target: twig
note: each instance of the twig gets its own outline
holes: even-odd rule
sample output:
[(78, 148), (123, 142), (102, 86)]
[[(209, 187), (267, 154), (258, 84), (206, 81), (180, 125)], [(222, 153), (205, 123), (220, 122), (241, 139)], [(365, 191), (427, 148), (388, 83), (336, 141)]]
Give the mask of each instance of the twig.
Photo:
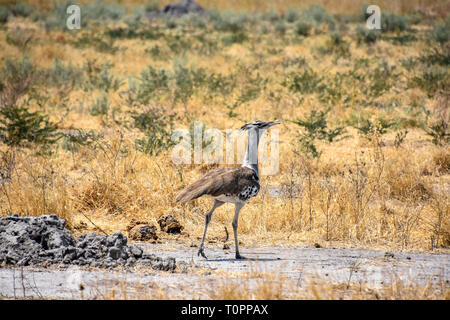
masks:
[(107, 233), (102, 229), (95, 224), (89, 217), (84, 214), (85, 213), (80, 212), (84, 217), (98, 229), (107, 236), (109, 236), (108, 233)]

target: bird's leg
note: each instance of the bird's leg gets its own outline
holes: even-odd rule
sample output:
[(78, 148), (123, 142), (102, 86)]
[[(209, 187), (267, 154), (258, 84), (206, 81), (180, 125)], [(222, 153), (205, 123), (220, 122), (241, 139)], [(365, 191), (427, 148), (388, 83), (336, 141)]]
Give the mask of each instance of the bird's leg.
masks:
[(232, 223), (235, 241), (235, 245), (236, 259), (245, 259), (244, 257), (240, 255), (239, 251), (238, 242), (237, 232), (238, 224), (238, 219), (239, 213), (244, 204), (242, 204), (238, 202), (238, 203), (235, 204), (235, 214)]
[(211, 210), (206, 214), (205, 221), (205, 226), (202, 240), (198, 253), (198, 255), (200, 255), (206, 259), (207, 259), (206, 255), (204, 253), (204, 243), (206, 235), (208, 225), (211, 219), (212, 214), (217, 207), (219, 207), (225, 203), (217, 200), (214, 200), (213, 206)]

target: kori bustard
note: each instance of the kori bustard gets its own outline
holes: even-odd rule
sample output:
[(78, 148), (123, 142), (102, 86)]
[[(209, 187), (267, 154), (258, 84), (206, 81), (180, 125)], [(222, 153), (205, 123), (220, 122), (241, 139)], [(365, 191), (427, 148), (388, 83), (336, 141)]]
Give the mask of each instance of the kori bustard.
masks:
[(266, 130), (272, 126), (280, 123), (280, 120), (269, 121), (268, 122), (258, 120), (241, 126), (241, 130), (248, 131), (248, 142), (246, 152), (242, 166), (238, 167), (224, 167), (212, 170), (207, 173), (201, 178), (181, 191), (175, 201), (184, 203), (198, 198), (202, 196), (209, 196), (214, 201), (211, 210), (206, 214), (204, 231), (202, 241), (197, 254), (207, 258), (204, 252), (204, 243), (209, 222), (215, 209), (221, 206), (225, 203), (235, 203), (235, 212), (232, 224), (234, 234), (236, 259), (244, 259), (239, 252), (237, 232), (239, 212), (242, 208), (250, 199), (258, 194), (260, 187), (260, 183), (258, 165), (258, 147), (261, 136)]

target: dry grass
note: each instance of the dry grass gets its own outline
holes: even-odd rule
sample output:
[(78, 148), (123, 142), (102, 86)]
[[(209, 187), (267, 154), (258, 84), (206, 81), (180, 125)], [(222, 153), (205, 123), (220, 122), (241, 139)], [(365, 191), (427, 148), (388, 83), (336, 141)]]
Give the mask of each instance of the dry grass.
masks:
[[(239, 118), (227, 118), (224, 99), (209, 99), (199, 90), (185, 103), (172, 101), (171, 97), (160, 97), (159, 105), (178, 114), (175, 127), (188, 128), (190, 118), (206, 122), (208, 128), (239, 128), (245, 120), (281, 118), (284, 122), (280, 129), (280, 170), (275, 176), (262, 176), (263, 190), (241, 212), (239, 228), (242, 241), (259, 245), (313, 243), (367, 247), (426, 251), (432, 249), (448, 251), (450, 241), (449, 204), (449, 152), (446, 146), (435, 146), (420, 128), (411, 128), (403, 144), (398, 148), (394, 146), (395, 132), (382, 136), (383, 143), (368, 142), (350, 128), (351, 137), (333, 144), (317, 143), (323, 153), (320, 159), (313, 160), (294, 154), (292, 144), (298, 128), (289, 121), (322, 107), (321, 102), (313, 95), (294, 95), (281, 85), (284, 71), (296, 68), (283, 66), (283, 62), (303, 56), (315, 72), (329, 76), (350, 70), (353, 59), (383, 60), (401, 70), (407, 78), (413, 75), (399, 65), (402, 58), (420, 55), (426, 45), (423, 37), (407, 46), (398, 46), (388, 41), (379, 41), (371, 47), (358, 45), (350, 33), (343, 36), (350, 43), (351, 59), (341, 58), (335, 61), (327, 56), (317, 56), (317, 48), (323, 46), (329, 36), (325, 32), (297, 41), (290, 33), (285, 41), (272, 33), (265, 35), (248, 34), (250, 41), (234, 44), (205, 57), (189, 51), (183, 56), (188, 66), (203, 67), (210, 73), (228, 74), (238, 70), (238, 64), (255, 69), (261, 76), (270, 80), (257, 99), (238, 107)], [(181, 238), (188, 243), (202, 235), (204, 214), (210, 208), (209, 200), (201, 199), (186, 205), (175, 205), (174, 199), (178, 191), (201, 176), (210, 166), (174, 165), (170, 159), (170, 150), (152, 158), (135, 150), (134, 141), (140, 132), (126, 129), (115, 122), (111, 113), (104, 117), (91, 116), (86, 110), (100, 94), (99, 90), (48, 88), (42, 86), (37, 89), (49, 97), (48, 103), (41, 107), (32, 99), (27, 106), (44, 112), (63, 129), (77, 128), (92, 129), (106, 134), (98, 148), (83, 147), (75, 154), (59, 149), (52, 157), (36, 156), (32, 150), (13, 150), (2, 144), (1, 151), (15, 154), (13, 159), (5, 155), (1, 166), (12, 166), (11, 180), (2, 186), (0, 194), (0, 211), (2, 215), (17, 212), (24, 215), (55, 213), (66, 220), (73, 232), (88, 232), (99, 227), (107, 232), (124, 231), (131, 220), (154, 222), (163, 214), (171, 213), (183, 224), (188, 235)], [(164, 40), (121, 39), (114, 43), (122, 49), (113, 54), (99, 52), (91, 48), (75, 48), (70, 43), (78, 34), (54, 30), (46, 31), (30, 19), (12, 18), (6, 28), (0, 29), (0, 60), (21, 54), (17, 47), (5, 42), (7, 31), (17, 26), (27, 26), (34, 29), (37, 42), (30, 45), (28, 54), (39, 68), (49, 68), (56, 57), (80, 67), (89, 61), (112, 61), (112, 74), (125, 80), (128, 75), (137, 75), (149, 65), (172, 70), (174, 59), (153, 60), (144, 50), (156, 45), (165, 46)], [(364, 98), (362, 93), (348, 105), (341, 101), (332, 106), (330, 123), (337, 123), (345, 119), (353, 112), (384, 116), (394, 119), (404, 115), (408, 106), (421, 101), (432, 109), (438, 97), (429, 97), (416, 87), (378, 97), (375, 102), (383, 104), (395, 98), (403, 108), (398, 111), (382, 110), (375, 103), (363, 109), (357, 103)], [(208, 232), (209, 237), (223, 237), (223, 226), (231, 224), (232, 208), (227, 205), (216, 210)], [(243, 1), (216, 1), (214, 7), (251, 10), (257, 7), (264, 11), (269, 9), (267, 2)], [(131, 108), (119, 92), (129, 88), (126, 82), (117, 92), (108, 92), (108, 98), (118, 111), (116, 116), (126, 118)], [(346, 0), (338, 5), (319, 0), (329, 12), (358, 8)], [(411, 1), (386, 2), (386, 7), (399, 6), (398, 11), (405, 12), (419, 4)], [(273, 197), (264, 189), (268, 186), (277, 186), (286, 191), (281, 197)], [(280, 10), (295, 4), (291, 1), (281, 1), (276, 4)], [(225, 98), (234, 100), (241, 92), (236, 89)], [(257, 291), (268, 298), (276, 288), (266, 294), (264, 286)], [(236, 81), (245, 81), (247, 73), (241, 71)], [(224, 286), (222, 296), (235, 291)], [(268, 53), (269, 49), (280, 49), (276, 56)], [(92, 34), (103, 31), (100, 27), (93, 27)], [(38, 6), (46, 6), (40, 1), (29, 1)], [(165, 30), (169, 35), (177, 31)], [(213, 33), (217, 40), (221, 34)]]

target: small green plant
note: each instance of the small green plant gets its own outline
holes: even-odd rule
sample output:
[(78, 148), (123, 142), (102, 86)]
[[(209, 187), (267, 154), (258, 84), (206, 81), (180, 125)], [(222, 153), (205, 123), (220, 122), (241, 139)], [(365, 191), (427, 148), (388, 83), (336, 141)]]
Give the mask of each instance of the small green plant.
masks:
[(302, 36), (306, 37), (309, 35), (312, 28), (312, 26), (309, 22), (301, 21), (296, 24), (295, 29), (296, 34)]
[(70, 132), (66, 132), (62, 133), (62, 139), (61, 146), (63, 150), (69, 151), (74, 154), (78, 151), (81, 146), (90, 146), (104, 136), (100, 134), (97, 134), (93, 131), (86, 131), (81, 129), (77, 129)]
[(27, 50), (33, 38), (33, 32), (30, 30), (25, 30), (21, 28), (15, 28), (15, 29), (7, 33), (6, 38), (6, 42), (11, 45), (15, 46), (21, 50), (22, 51), (23, 51)]
[(173, 122), (176, 115), (174, 114), (167, 114), (163, 109), (149, 106), (141, 113), (133, 112), (132, 111), (131, 116), (134, 121), (134, 126), (146, 135), (142, 138), (135, 139), (135, 144), (136, 150), (151, 156), (156, 156), (161, 152), (169, 148), (175, 144), (171, 139), (171, 132), (173, 128)]
[(10, 7), (11, 11), (11, 13), (15, 16), (27, 17), (31, 15), (32, 14), (34, 10), (33, 7), (32, 7), (28, 5), (23, 2), (17, 2)]
[(287, 22), (292, 23), (296, 21), (300, 18), (301, 14), (297, 10), (289, 9), (288, 9), (284, 17)]
[(98, 77), (93, 78), (91, 81), (92, 85), (96, 88), (105, 92), (113, 91), (117, 91), (123, 82), (119, 79), (114, 77), (114, 76), (111, 72), (112, 64), (108, 62), (106, 62), (102, 67), (101, 71), (98, 75)]
[(61, 136), (57, 132), (57, 128), (55, 124), (49, 120), (48, 116), (42, 114), (38, 112), (29, 112), (27, 108), (10, 106), (5, 106), (0, 109), (0, 140), (8, 146), (29, 147), (36, 145), (40, 147), (45, 148), (57, 142)]
[(65, 63), (56, 56), (54, 63), (45, 73), (46, 79), (46, 83), (48, 86), (59, 87), (66, 87), (68, 88), (81, 87), (84, 81), (84, 70), (73, 65), (71, 62), (64, 64)]
[(359, 131), (360, 135), (361, 135), (369, 141), (373, 141), (374, 137), (378, 137), (387, 133), (389, 129), (395, 125), (395, 122), (390, 122), (382, 118), (375, 120), (365, 119), (356, 125), (352, 125)]
[(0, 5), (0, 24), (4, 24), (8, 22), (9, 16), (11, 13), (11, 12), (6, 6), (2, 5)]
[(94, 104), (90, 107), (89, 106), (88, 112), (93, 116), (105, 116), (107, 115), (109, 110), (110, 110), (110, 103), (108, 98), (106, 94), (104, 92), (102, 95), (95, 100)]
[(428, 135), (432, 137), (432, 140), (433, 144), (441, 146), (445, 145), (450, 143), (450, 132), (448, 124), (444, 119), (442, 119), (428, 126), (425, 130), (427, 134)]
[(408, 133), (408, 130), (397, 131), (395, 138), (394, 143), (394, 145), (397, 149), (398, 148), (402, 145)]
[(337, 140), (337, 138), (345, 133), (345, 126), (337, 127), (333, 129), (328, 129), (327, 116), (329, 110), (323, 111), (312, 110), (307, 118), (303, 120), (299, 119), (292, 121), (294, 123), (303, 128), (303, 132), (299, 132), (298, 138), (299, 138), (300, 151), (304, 153), (309, 157), (314, 158), (319, 158), (323, 152), (317, 150), (317, 148), (315, 144), (316, 140), (322, 140), (330, 143)]
[(404, 16), (392, 13), (383, 13), (381, 16), (381, 28), (382, 32), (392, 32), (396, 31), (399, 32), (403, 31), (407, 29), (407, 18)]
[(356, 30), (356, 36), (358, 44), (364, 43), (370, 45), (370, 44), (374, 44), (380, 37), (380, 31), (376, 30), (370, 30), (366, 27), (362, 25), (358, 25), (357, 29)]
[(320, 50), (322, 54), (334, 54), (338, 57), (346, 57), (350, 56), (350, 44), (346, 41), (343, 38), (341, 34), (337, 32), (333, 32), (330, 36), (326, 41), (324, 47), (321, 47)]
[(319, 76), (316, 72), (309, 68), (304, 68), (302, 73), (291, 72), (282, 83), (283, 86), (287, 87), (290, 91), (305, 94), (312, 93), (319, 89), (318, 88), (323, 78)]

